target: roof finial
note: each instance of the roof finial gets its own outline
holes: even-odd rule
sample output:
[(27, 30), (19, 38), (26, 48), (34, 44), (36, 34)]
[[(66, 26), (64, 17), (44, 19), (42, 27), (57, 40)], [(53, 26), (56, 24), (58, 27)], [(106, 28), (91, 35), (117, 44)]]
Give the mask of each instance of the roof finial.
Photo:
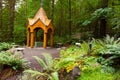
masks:
[(44, 0), (41, 0), (41, 6), (43, 6)]

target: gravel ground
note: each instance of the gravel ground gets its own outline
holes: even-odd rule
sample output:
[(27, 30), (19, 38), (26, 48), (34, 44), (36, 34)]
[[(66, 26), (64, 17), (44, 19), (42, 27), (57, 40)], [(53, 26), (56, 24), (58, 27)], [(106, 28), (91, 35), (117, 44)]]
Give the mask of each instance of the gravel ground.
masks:
[(24, 52), (23, 50), (24, 54), (24, 58), (25, 58), (31, 63), (30, 67), (34, 69), (34, 68), (38, 70), (41, 70), (41, 68), (37, 61), (33, 58), (33, 56), (37, 56), (44, 59), (42, 55), (40, 54), (44, 53), (48, 53), (52, 55), (54, 59), (55, 58), (59, 57), (59, 51), (61, 51), (56, 48), (50, 48), (48, 47), (45, 49), (42, 47), (38, 48), (25, 48)]

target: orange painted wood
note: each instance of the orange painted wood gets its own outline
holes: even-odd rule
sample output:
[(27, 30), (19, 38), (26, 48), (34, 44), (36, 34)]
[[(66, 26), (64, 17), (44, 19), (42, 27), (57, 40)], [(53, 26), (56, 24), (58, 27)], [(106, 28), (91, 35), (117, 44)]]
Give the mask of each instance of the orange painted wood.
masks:
[(31, 32), (27, 31), (27, 47), (31, 46), (30, 45), (30, 33)]
[(30, 46), (32, 49), (34, 46), (34, 45), (36, 38), (36, 29), (37, 29), (41, 28), (44, 32), (44, 38), (43, 42), (44, 40), (43, 47), (46, 48), (47, 46), (47, 40), (48, 42), (47, 38), (48, 30), (51, 29), (50, 38), (50, 45), (52, 48), (53, 44), (53, 35), (54, 29), (53, 28), (52, 21), (49, 19), (48, 18), (46, 15), (46, 14), (43, 8), (41, 7), (38, 11), (33, 19), (28, 19), (28, 23), (27, 28), (28, 32), (27, 30), (27, 46)]

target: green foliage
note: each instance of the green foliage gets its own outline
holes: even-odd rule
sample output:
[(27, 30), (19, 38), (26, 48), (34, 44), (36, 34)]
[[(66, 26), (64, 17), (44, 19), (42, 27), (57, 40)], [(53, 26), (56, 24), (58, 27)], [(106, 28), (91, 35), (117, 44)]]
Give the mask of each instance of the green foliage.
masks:
[(39, 78), (37, 77), (43, 76), (47, 76), (49, 75), (35, 70), (25, 70), (24, 72), (26, 73), (30, 73), (32, 78), (37, 79)]
[(65, 50), (61, 50), (60, 55), (62, 58), (70, 57), (74, 57), (75, 58), (79, 57), (79, 55), (83, 55), (87, 54), (89, 50), (89, 46), (87, 42), (83, 42), (80, 46), (80, 48), (79, 48), (74, 45), (70, 46), (69, 48)]
[(58, 63), (58, 64), (54, 66), (60, 70), (61, 69), (65, 69), (67, 72), (68, 74), (75, 66), (79, 66), (81, 69), (85, 69), (88, 64), (86, 63), (89, 61), (88, 58), (86, 58), (83, 56), (88, 54), (89, 47), (87, 43), (85, 42), (84, 41), (81, 45), (81, 47), (79, 48), (75, 46), (72, 46), (65, 50), (61, 50), (60, 55), (60, 59), (59, 60), (55, 62), (55, 64)]
[[(60, 36), (68, 35), (69, 33), (69, 21), (71, 21), (71, 29), (73, 33), (82, 29), (84, 28), (82, 28), (81, 24), (86, 25), (92, 22), (95, 23), (93, 25), (89, 25), (89, 29), (93, 31), (94, 30), (94, 26), (98, 26), (99, 28), (99, 23), (98, 25), (96, 20), (96, 22), (93, 22), (96, 19), (103, 17), (108, 18), (108, 14), (112, 14), (111, 19), (110, 17), (108, 22), (108, 19), (107, 22), (110, 23), (106, 26), (111, 29), (111, 25), (114, 28), (116, 28), (117, 32), (114, 32), (118, 34), (119, 30), (120, 20), (119, 12), (120, 12), (119, 0), (109, 0), (108, 3), (108, 8), (102, 9), (101, 6), (101, 0), (71, 0), (71, 19), (69, 19), (69, 2), (68, 0), (64, 0), (60, 1), (61, 0), (55, 0), (54, 7), (54, 18), (53, 22), (55, 29), (55, 35)], [(31, 0), (17, 0), (15, 8), (16, 6), (14, 13), (15, 11), (14, 28), (14, 40), (11, 41), (14, 41), (16, 43), (20, 43), (22, 44), (26, 42), (26, 33), (27, 19), (29, 18), (33, 18), (35, 14), (39, 9), (41, 2), (41, 0), (35, 0), (37, 1)], [(10, 19), (9, 1), (6, 1), (2, 4), (4, 4), (3, 8), (0, 11), (3, 11), (1, 12), (0, 21), (1, 28), (0, 35), (0, 40), (3, 41), (9, 41), (12, 39), (8, 36), (10, 36)], [(43, 7), (45, 10), (48, 17), (49, 18), (51, 19), (52, 9), (52, 7), (51, 0), (44, 0)], [(85, 30), (81, 30), (84, 31), (86, 31), (86, 27)], [(91, 18), (88, 17), (92, 16), (91, 17)], [(109, 22), (110, 20), (112, 22)], [(112, 9), (112, 13), (111, 11)], [(111, 30), (110, 32), (112, 32)], [(63, 40), (62, 42), (64, 42)], [(111, 23), (113, 24), (110, 24)], [(94, 25), (95, 24), (97, 25)], [(7, 36), (9, 37), (6, 37)]]
[(25, 68), (26, 67), (25, 62), (25, 60), (24, 59), (20, 59), (19, 55), (17, 53), (13, 55), (7, 52), (3, 52), (5, 51), (1, 52), (0, 53), (0, 57), (1, 55), (0, 60), (0, 64), (5, 65), (9, 67), (11, 67), (15, 70), (22, 68)]
[(55, 43), (59, 43), (66, 44), (67, 42), (71, 42), (72, 40), (70, 36), (68, 35), (63, 37), (58, 36), (54, 36), (54, 41)]
[(116, 36), (116, 37), (120, 37), (120, 19), (118, 18), (119, 19), (114, 19), (111, 21), (112, 25), (112, 27)]
[[(64, 59), (66, 62), (68, 58), (69, 62), (68, 62), (63, 65), (64, 64), (58, 65), (62, 67), (60, 68), (65, 68), (68, 73), (72, 70), (75, 65), (79, 66), (81, 70), (81, 74), (80, 78), (77, 79), (80, 80), (97, 80), (95, 79), (100, 80), (113, 80), (116, 78), (112, 76), (113, 74), (114, 72), (115, 74), (115, 69), (109, 65), (111, 65), (111, 64), (115, 63), (114, 61), (115, 59), (119, 59), (119, 56), (117, 52), (116, 54), (116, 51), (119, 52), (119, 50), (114, 50), (112, 56), (105, 58), (104, 55), (104, 53), (98, 53), (102, 55), (101, 57), (95, 57), (85, 55), (87, 56), (84, 55), (87, 54), (89, 49), (88, 44), (89, 43), (84, 42), (81, 44), (81, 48), (76, 48), (75, 46), (71, 46), (71, 47), (65, 50), (62, 50), (60, 54), (60, 58), (58, 62), (55, 63), (62, 62)], [(95, 41), (93, 40), (92, 42), (93, 46), (92, 50), (92, 54), (98, 54), (95, 52), (100, 52), (96, 50), (103, 49), (101, 48), (107, 44), (111, 45), (109, 44), (116, 46), (114, 45), (119, 45), (119, 41), (114, 39), (114, 38), (107, 35), (107, 36), (103, 41), (101, 40), (97, 40), (95, 45)], [(108, 53), (105, 54), (105, 55), (107, 54), (108, 56)], [(109, 49), (108, 47), (107, 51)], [(74, 59), (69, 59), (72, 58)], [(116, 77), (118, 78), (117, 75)], [(104, 41), (104, 45), (103, 43)]]
[[(97, 41), (93, 40), (93, 47), (94, 53), (95, 53), (99, 55), (101, 55), (101, 56), (98, 60), (98, 62), (102, 64), (104, 66), (113, 66), (117, 65), (115, 66), (119, 65), (119, 61), (120, 59), (119, 60), (120, 56), (120, 43), (118, 39), (117, 40), (113, 37), (110, 37), (108, 34), (105, 39), (103, 41), (101, 40), (95, 40)], [(118, 62), (116, 61), (117, 59), (118, 61)]]
[(21, 25), (23, 24), (21, 22), (24, 22), (24, 19), (23, 21), (19, 22), (21, 23), (20, 25), (15, 25), (14, 32), (14, 37), (13, 41), (18, 44), (23, 44), (21, 45), (25, 44), (26, 37), (26, 33), (25, 30), (26, 32), (26, 27), (23, 27), (26, 25)]
[(100, 67), (96, 67), (94, 68), (93, 66), (92, 68), (88, 70), (82, 71), (81, 76), (76, 80), (114, 80), (113, 75), (110, 73), (108, 73), (102, 72)]
[[(55, 64), (55, 68), (58, 70), (62, 70), (60, 69), (65, 68), (69, 66), (69, 65), (73, 66), (75, 66), (74, 63), (75, 63), (75, 59), (73, 58), (69, 58), (71, 57), (67, 58), (62, 58), (57, 62)], [(71, 64), (72, 64), (73, 65), (71, 65)]]
[(55, 36), (54, 37), (55, 43), (64, 43), (64, 38), (63, 37)]
[[(32, 76), (34, 76), (34, 79), (38, 79), (38, 77), (43, 76), (43, 77), (47, 77), (47, 79), (54, 80), (59, 80), (58, 76), (65, 74), (66, 75), (70, 73), (75, 66), (79, 66), (80, 70), (81, 70), (81, 74), (79, 78), (77, 80), (108, 80), (112, 80), (119, 79), (119, 75), (120, 73), (118, 72), (115, 73), (115, 69), (110, 66), (111, 63), (115, 63), (113, 62), (114, 60), (112, 59), (116, 59), (118, 56), (119, 55), (114, 51), (112, 51), (116, 53), (113, 53), (112, 56), (105, 58), (104, 59), (104, 55), (106, 55), (101, 53), (100, 54), (98, 49), (103, 49), (101, 48), (107, 45), (119, 45), (119, 41), (115, 40), (114, 38), (107, 35), (107, 36), (103, 41), (101, 40), (93, 40), (92, 42), (93, 46), (92, 50), (92, 54), (99, 54), (103, 55), (99, 57), (90, 56), (86, 54), (89, 52), (89, 47), (87, 42), (84, 42), (82, 43), (80, 48), (76, 47), (77, 46), (72, 46), (68, 48), (65, 50), (61, 50), (60, 54), (60, 58), (52, 59), (52, 56), (49, 54), (43, 54), (45, 60), (42, 59), (37, 57), (34, 57), (39, 63), (42, 67), (44, 69), (43, 72), (41, 72), (34, 70), (26, 70), (25, 72), (31, 73)], [(113, 73), (115, 74), (117, 75), (113, 75)], [(106, 53), (107, 55), (109, 54), (107, 53)], [(110, 48), (106, 49), (107, 50)], [(112, 48), (113, 50), (113, 47)], [(100, 51), (102, 52), (101, 50)], [(119, 50), (118, 51), (119, 53)]]
[(112, 5), (113, 9), (113, 13), (114, 13), (112, 17), (110, 19), (110, 24), (111, 22), (110, 26), (113, 28), (115, 35), (116, 33), (118, 38), (120, 35), (119, 36), (120, 30), (120, 14), (119, 16), (120, 13), (119, 8), (120, 10), (119, 0), (115, 0), (113, 1), (115, 5)]
[(54, 67), (52, 56), (49, 54), (43, 53), (45, 54), (41, 54), (44, 56), (45, 60), (45, 62), (43, 59), (36, 56), (34, 56), (34, 57), (40, 65), (41, 67), (42, 65), (43, 71), (41, 72), (34, 70), (26, 70), (23, 72), (27, 73), (30, 73), (31, 74), (33, 78), (37, 79), (41, 76), (48, 78), (46, 79), (55, 80), (59, 80), (58, 77), (58, 73), (56, 69)]
[(91, 14), (91, 17), (83, 22), (82, 25), (85, 26), (89, 24), (96, 19), (100, 18), (104, 18), (108, 17), (111, 13), (112, 9), (110, 8), (103, 8), (105, 9), (101, 8), (96, 10)]
[(46, 70), (47, 69), (47, 65), (45, 63), (42, 59), (37, 57), (38, 56), (34, 56), (34, 57), (43, 68), (44, 69)]
[(45, 62), (40, 58), (36, 56), (33, 57), (37, 60), (44, 70), (48, 72), (53, 71), (53, 66), (54, 68), (52, 56), (49, 54), (43, 53), (45, 54), (41, 54), (45, 57)]
[(10, 43), (2, 42), (4, 43), (0, 43), (0, 51), (4, 51), (9, 49), (12, 48), (13, 44), (14, 46), (14, 43)]
[(83, 42), (81, 45), (80, 49), (80, 53), (83, 54), (88, 54), (89, 48), (89, 46), (87, 42)]
[(58, 72), (54, 72), (50, 75), (52, 75), (51, 80), (59, 80), (58, 76)]
[(118, 70), (115, 74), (114, 72), (113, 78), (114, 76), (114, 80), (115, 80), (119, 79), (118, 80), (120, 79), (120, 70)]
[(118, 39), (116, 41), (114, 37), (110, 37), (108, 34), (105, 39), (103, 41), (101, 40), (93, 40), (93, 49), (96, 49), (94, 51), (96, 52), (94, 53), (103, 54), (120, 54), (119, 51), (119, 49), (120, 43)]
[(118, 18), (111, 19), (113, 20), (111, 21), (114, 26), (113, 25), (113, 29), (117, 30), (118, 29), (120, 28), (120, 17), (116, 17)]

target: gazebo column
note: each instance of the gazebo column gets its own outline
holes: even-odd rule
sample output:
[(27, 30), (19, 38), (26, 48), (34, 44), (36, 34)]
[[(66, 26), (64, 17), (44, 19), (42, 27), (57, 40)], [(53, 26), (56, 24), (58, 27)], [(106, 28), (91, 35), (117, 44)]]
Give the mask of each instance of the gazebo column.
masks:
[(28, 29), (27, 34), (27, 47), (31, 46), (30, 45), (30, 31)]
[(50, 35), (50, 47), (53, 47), (53, 32), (51, 32)]
[(43, 47), (46, 48), (47, 44), (47, 33), (44, 32), (44, 42)]
[(33, 48), (34, 46), (34, 32), (31, 32), (31, 43), (30, 47)]

